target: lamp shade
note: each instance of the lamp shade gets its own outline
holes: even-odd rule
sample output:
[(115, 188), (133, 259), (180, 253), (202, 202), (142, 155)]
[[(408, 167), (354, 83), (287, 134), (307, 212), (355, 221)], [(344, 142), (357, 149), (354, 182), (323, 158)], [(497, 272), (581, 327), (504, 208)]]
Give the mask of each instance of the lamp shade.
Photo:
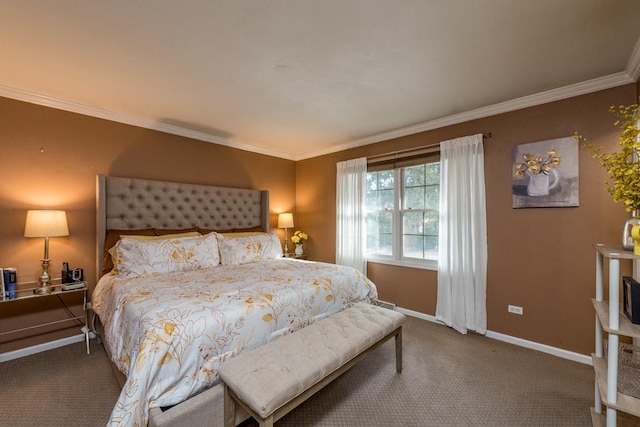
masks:
[(62, 210), (28, 210), (26, 220), (24, 236), (27, 237), (53, 237), (68, 236), (69, 232), (66, 212)]
[(291, 228), (294, 226), (293, 215), (292, 213), (280, 213), (278, 217), (278, 228)]

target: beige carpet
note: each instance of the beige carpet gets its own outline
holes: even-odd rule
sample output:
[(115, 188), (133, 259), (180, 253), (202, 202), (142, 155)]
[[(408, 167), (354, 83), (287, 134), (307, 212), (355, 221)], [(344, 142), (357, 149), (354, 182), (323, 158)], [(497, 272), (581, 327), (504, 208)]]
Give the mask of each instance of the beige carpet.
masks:
[(92, 339), (91, 344), (91, 354), (87, 356), (84, 342), (13, 360), (0, 364), (0, 426), (29, 426), (74, 427), (105, 426), (119, 394), (119, 386), (110, 367), (103, 346)]
[[(591, 426), (589, 409), (593, 404), (593, 372), (592, 367), (472, 334), (463, 336), (445, 327), (419, 319), (408, 318), (404, 331), (404, 370), (402, 374), (395, 373), (393, 340), (385, 344), (345, 374), (276, 424), (282, 426), (513, 426)], [(96, 341), (92, 341), (92, 355), (86, 356), (83, 343), (72, 345), (0, 364), (0, 426), (104, 426), (119, 393), (118, 385), (108, 364), (103, 348)], [(249, 420), (245, 426), (258, 425)]]

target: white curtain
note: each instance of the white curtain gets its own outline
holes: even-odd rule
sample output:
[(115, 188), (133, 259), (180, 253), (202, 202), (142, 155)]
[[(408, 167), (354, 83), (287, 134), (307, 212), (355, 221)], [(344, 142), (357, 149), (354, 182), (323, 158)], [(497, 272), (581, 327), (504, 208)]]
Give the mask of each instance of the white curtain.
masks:
[(465, 335), (468, 330), (486, 334), (486, 285), (487, 251), (486, 212), (483, 144), (482, 134), (442, 142), (440, 146), (440, 218), (439, 223), (438, 286), (436, 318)]
[(337, 178), (336, 251), (336, 263), (352, 267), (366, 275), (366, 187), (367, 162), (365, 157), (337, 163)]

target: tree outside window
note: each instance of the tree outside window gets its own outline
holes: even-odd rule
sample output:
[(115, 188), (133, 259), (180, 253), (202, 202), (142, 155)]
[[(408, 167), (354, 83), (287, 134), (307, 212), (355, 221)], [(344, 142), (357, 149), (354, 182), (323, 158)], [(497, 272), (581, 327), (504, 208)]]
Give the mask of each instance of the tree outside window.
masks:
[(440, 162), (430, 162), (394, 169), (369, 172), (367, 176), (367, 254), (370, 259), (392, 260), (398, 262), (408, 261), (412, 263), (430, 260), (437, 260), (440, 180)]

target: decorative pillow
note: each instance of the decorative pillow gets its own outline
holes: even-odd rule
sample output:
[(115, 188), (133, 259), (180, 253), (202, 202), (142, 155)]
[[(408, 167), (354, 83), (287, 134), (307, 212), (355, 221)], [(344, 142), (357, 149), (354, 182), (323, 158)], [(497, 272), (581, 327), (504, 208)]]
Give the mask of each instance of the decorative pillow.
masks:
[[(153, 229), (156, 236), (161, 236), (179, 234), (191, 233), (195, 232), (199, 232), (199, 231), (198, 227), (189, 227), (191, 228), (177, 229), (161, 229), (155, 228)], [(204, 233), (200, 233), (198, 234), (202, 234)]]
[(218, 229), (213, 229), (198, 227), (198, 231), (202, 234), (208, 234), (212, 232), (223, 233), (232, 233), (255, 232), (262, 232), (262, 226), (255, 226), (253, 227), (246, 228), (230, 229), (226, 229), (222, 230)]
[[(173, 234), (157, 235), (158, 236), (152, 235), (121, 235), (119, 239), (125, 238), (129, 238), (137, 240), (153, 240), (172, 239), (184, 237), (194, 237), (201, 236), (200, 232), (194, 231), (186, 232)], [(118, 274), (117, 268), (118, 264), (116, 248), (115, 243), (114, 246), (109, 249), (108, 252), (111, 257), (113, 268), (111, 271), (112, 274)]]
[(155, 240), (139, 240), (128, 238), (121, 239), (116, 246), (116, 251), (118, 263), (117, 267), (119, 275), (126, 277), (136, 277), (163, 274), (174, 272), (185, 271), (214, 267), (218, 265), (220, 260), (218, 250), (216, 234), (214, 233), (205, 236)]
[(258, 225), (258, 226), (243, 228), (234, 228), (233, 231), (234, 233), (253, 232), (263, 232), (262, 227), (263, 226)]
[(229, 233), (233, 232), (233, 229), (218, 230), (206, 228), (198, 227), (198, 231), (203, 235), (213, 233), (213, 232), (220, 233)]
[(220, 234), (217, 235), (221, 261), (222, 265), (235, 265), (261, 261), (262, 260), (274, 259), (282, 257), (282, 249), (279, 238), (276, 233), (260, 233), (256, 235), (246, 235), (238, 237), (226, 237)]
[(234, 238), (250, 236), (257, 236), (266, 234), (267, 233), (259, 232), (221, 232), (222, 235), (227, 238)]
[(101, 276), (110, 272), (114, 267), (111, 255), (109, 254), (109, 250), (114, 247), (122, 235), (137, 235), (154, 236), (155, 234), (152, 228), (147, 229), (129, 230), (107, 230), (103, 250), (103, 259)]

